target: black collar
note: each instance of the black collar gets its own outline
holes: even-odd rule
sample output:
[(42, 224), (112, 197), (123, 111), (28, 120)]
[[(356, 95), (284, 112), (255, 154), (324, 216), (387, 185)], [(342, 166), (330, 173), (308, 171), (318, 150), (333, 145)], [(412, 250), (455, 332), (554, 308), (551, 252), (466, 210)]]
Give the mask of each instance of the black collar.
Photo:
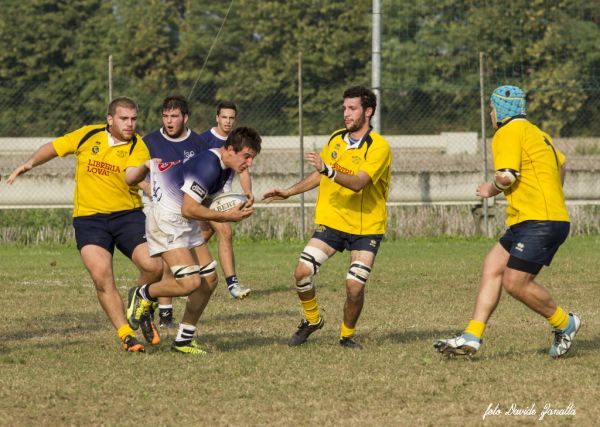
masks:
[(498, 129), (507, 124), (515, 119), (526, 119), (526, 115), (524, 114), (520, 114), (509, 118), (508, 120), (500, 122), (497, 122)]

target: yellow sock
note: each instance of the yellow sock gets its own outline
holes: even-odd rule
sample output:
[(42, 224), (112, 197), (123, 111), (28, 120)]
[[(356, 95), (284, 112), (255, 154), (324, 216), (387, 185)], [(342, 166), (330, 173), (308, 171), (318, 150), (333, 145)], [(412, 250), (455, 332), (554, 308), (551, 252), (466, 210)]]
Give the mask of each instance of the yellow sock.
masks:
[(464, 332), (472, 335), (480, 339), (481, 339), (486, 327), (486, 324), (480, 321), (474, 320), (472, 318), (468, 324)]
[(307, 301), (301, 301), (303, 308), (305, 317), (309, 324), (315, 324), (319, 322), (320, 318), (320, 314), (316, 297), (312, 299)]
[(548, 318), (547, 319), (551, 326), (556, 329), (561, 329), (561, 330), (566, 328), (569, 322), (569, 317), (567, 313), (561, 307), (557, 307), (557, 308), (553, 315)]
[(355, 332), (355, 328), (351, 328), (347, 327), (343, 321), (341, 322), (340, 333), (340, 338), (348, 338), (354, 336)]
[(124, 341), (127, 336), (135, 336), (135, 334), (133, 330), (130, 326), (129, 324), (126, 324), (117, 329), (117, 333), (121, 341)]

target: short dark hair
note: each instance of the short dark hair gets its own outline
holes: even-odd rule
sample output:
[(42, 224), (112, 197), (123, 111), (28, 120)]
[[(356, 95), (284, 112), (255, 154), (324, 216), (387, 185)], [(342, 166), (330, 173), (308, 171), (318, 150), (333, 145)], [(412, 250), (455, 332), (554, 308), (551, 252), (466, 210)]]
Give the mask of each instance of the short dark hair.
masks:
[(124, 96), (120, 96), (122, 97), (117, 97), (112, 100), (109, 104), (107, 110), (107, 115), (114, 116), (116, 112), (117, 107), (122, 107), (138, 111), (138, 107), (136, 102), (132, 98)]
[(354, 86), (349, 88), (345, 91), (343, 95), (343, 99), (350, 98), (355, 98), (359, 97), (361, 100), (361, 106), (365, 109), (371, 107), (374, 115), (376, 108), (377, 104), (377, 100), (376, 96), (373, 91), (363, 86)]
[(237, 109), (236, 104), (230, 101), (222, 101), (217, 104), (216, 113), (217, 117), (219, 115), (222, 109), (230, 109), (234, 110), (237, 115)]
[(262, 139), (257, 130), (250, 127), (239, 127), (232, 130), (228, 136), (224, 145), (225, 149), (231, 145), (236, 153), (240, 152), (244, 147), (250, 148), (258, 154), (260, 152)]
[(162, 105), (162, 112), (166, 111), (178, 109), (181, 111), (182, 115), (189, 115), (189, 105), (187, 100), (184, 96), (180, 95), (173, 95), (165, 98)]

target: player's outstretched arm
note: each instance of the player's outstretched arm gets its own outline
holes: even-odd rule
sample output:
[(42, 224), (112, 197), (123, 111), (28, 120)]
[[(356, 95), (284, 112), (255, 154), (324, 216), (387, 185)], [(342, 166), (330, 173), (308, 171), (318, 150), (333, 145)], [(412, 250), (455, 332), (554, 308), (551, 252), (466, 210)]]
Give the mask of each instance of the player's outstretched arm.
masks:
[(150, 169), (152, 162), (157, 164), (162, 162), (162, 160), (158, 158), (154, 158), (144, 162), (138, 166), (132, 166), (128, 167), (125, 171), (125, 180), (128, 186), (132, 186), (138, 184), (144, 180)]
[(315, 169), (318, 173), (327, 177), (338, 184), (355, 192), (359, 192), (372, 181), (370, 176), (366, 173), (360, 170), (356, 175), (352, 175), (337, 171), (323, 161), (319, 154), (315, 152), (310, 152), (306, 154), (306, 159)]
[(321, 176), (319, 172), (315, 171), (303, 180), (286, 189), (278, 188), (272, 189), (264, 193), (261, 199), (267, 203), (276, 200), (283, 200), (295, 195), (308, 191), (315, 188), (320, 184)]
[(39, 165), (43, 164), (52, 159), (58, 156), (58, 155), (51, 142), (42, 145), (38, 150), (36, 150), (28, 160), (13, 170), (7, 180), (7, 184), (12, 184), (18, 176), (22, 174), (27, 172), (33, 168)]

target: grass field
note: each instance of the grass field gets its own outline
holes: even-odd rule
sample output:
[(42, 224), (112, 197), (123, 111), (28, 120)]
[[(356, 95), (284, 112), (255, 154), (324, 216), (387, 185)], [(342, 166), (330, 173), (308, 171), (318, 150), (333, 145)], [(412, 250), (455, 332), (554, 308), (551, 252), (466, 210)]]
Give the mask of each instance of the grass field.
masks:
[[(344, 297), (343, 279), (347, 268), (347, 254), (338, 255), (326, 264), (317, 278), (318, 296), (327, 324), (301, 348), (288, 348), (286, 343), (302, 315), (292, 287), (292, 271), (304, 242), (235, 242), (240, 279), (254, 290), (248, 300), (232, 301), (221, 282), (199, 325), (200, 343), (212, 351), (208, 357), (192, 358), (169, 352), (172, 336), (163, 337), (164, 344), (143, 354), (127, 354), (120, 349), (116, 335), (99, 306), (93, 287), (73, 246), (0, 246), (0, 293), (2, 302), (0, 324), (0, 426), (44, 425), (102, 425), (117, 426), (142, 425), (255, 426), (356, 425), (398, 426), (411, 425), (596, 425), (600, 417), (598, 386), (600, 379), (599, 295), (597, 266), (600, 238), (570, 238), (559, 252), (552, 267), (542, 271), (540, 278), (561, 305), (580, 314), (584, 324), (568, 357), (555, 361), (546, 356), (552, 337), (546, 321), (506, 295), (488, 326), (481, 352), (472, 360), (445, 360), (432, 350), (433, 339), (447, 336), (462, 329), (470, 317), (483, 257), (494, 241), (483, 239), (412, 239), (384, 242), (369, 282), (365, 307), (358, 328), (358, 338), (365, 347), (363, 351), (344, 350), (336, 342)], [(122, 296), (135, 282), (135, 271), (122, 256), (116, 258), (116, 275)], [(548, 415), (539, 420), (545, 405), (555, 410), (568, 408), (571, 403), (576, 415)], [(482, 417), (489, 405), (497, 406), (501, 414)], [(508, 415), (512, 406), (536, 415)], [(182, 313), (182, 301), (175, 302), (176, 316)]]

